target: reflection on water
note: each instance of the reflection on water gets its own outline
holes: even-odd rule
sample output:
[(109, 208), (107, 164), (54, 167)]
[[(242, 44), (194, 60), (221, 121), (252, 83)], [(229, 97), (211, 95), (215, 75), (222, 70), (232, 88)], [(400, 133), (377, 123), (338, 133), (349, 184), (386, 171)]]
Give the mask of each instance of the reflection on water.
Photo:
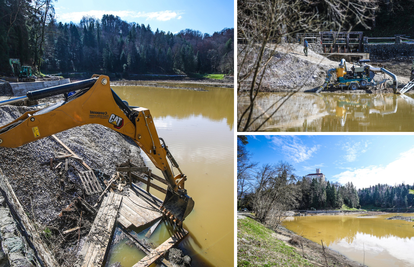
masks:
[(122, 100), (127, 100), (130, 105), (142, 106), (150, 109), (152, 115), (157, 118), (163, 118), (169, 116), (179, 119), (184, 119), (193, 116), (200, 116), (215, 121), (220, 121), (224, 119), (229, 127), (233, 127), (234, 116), (233, 101), (234, 103), (233, 89), (212, 87), (203, 87), (207, 92), (203, 91), (199, 91), (145, 87), (122, 86), (113, 88)]
[[(386, 220), (386, 218), (394, 216), (396, 214), (390, 214), (373, 217), (358, 217), (357, 215), (339, 216), (319, 216), (297, 217), (293, 220), (283, 222), (285, 227), (319, 244), (321, 240), (331, 248), (358, 262), (363, 262), (364, 250), (365, 252), (365, 263), (369, 266), (411, 266), (414, 261), (414, 255), (411, 250), (414, 246), (414, 233), (412, 223), (404, 221), (394, 220)], [(413, 214), (405, 214), (405, 216), (413, 216)]]
[[(287, 98), (287, 93), (260, 93), (257, 99), (253, 118), (260, 116), (253, 124), (249, 130), (255, 129), (262, 124), (261, 131), (333, 131), (339, 132), (346, 131), (376, 132), (385, 131), (414, 131), (414, 99), (405, 95), (383, 94), (320, 94), (298, 93), (290, 97), (281, 107), (280, 103)], [(238, 98), (238, 116), (245, 110), (248, 104), (248, 99), (246, 95)], [(266, 123), (262, 123), (267, 119)]]
[[(184, 90), (127, 86), (129, 87), (113, 87), (115, 92), (132, 106), (142, 106), (151, 110), (159, 136), (165, 140), (171, 152), (188, 178), (186, 185), (189, 195), (195, 199), (195, 205), (194, 209), (184, 222), (185, 227), (190, 233), (178, 246), (193, 259), (192, 266), (233, 266), (234, 244), (234, 190), (233, 145), (234, 141), (233, 132), (233, 114), (234, 106), (233, 89), (223, 88), (206, 88), (208, 92)], [(163, 176), (147, 159), (146, 163), (159, 175)], [(156, 191), (151, 192), (158, 197), (164, 200), (164, 195)]]

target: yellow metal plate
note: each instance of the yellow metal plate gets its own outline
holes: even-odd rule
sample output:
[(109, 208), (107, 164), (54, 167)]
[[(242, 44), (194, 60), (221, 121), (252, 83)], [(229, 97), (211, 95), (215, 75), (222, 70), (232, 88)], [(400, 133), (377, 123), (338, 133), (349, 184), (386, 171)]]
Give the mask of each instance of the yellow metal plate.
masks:
[(38, 127), (33, 127), (32, 130), (35, 138), (36, 138), (40, 137), (40, 133)]

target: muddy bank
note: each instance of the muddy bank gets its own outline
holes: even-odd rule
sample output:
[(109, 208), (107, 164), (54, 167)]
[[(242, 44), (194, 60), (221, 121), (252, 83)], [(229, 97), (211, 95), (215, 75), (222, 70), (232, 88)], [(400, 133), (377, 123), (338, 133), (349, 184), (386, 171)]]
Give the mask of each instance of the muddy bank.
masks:
[(217, 87), (232, 88), (234, 87), (233, 78), (226, 78), (228, 79), (218, 80), (205, 79), (199, 80), (190, 80), (186, 81), (168, 80), (153, 81), (135, 80), (123, 80), (111, 81), (111, 86), (136, 86), (153, 87), (157, 87), (171, 89), (180, 89), (200, 91), (206, 91), (205, 87)]
[(322, 248), (322, 245), (309, 240), (279, 225), (275, 231), (276, 235), (275, 237), (295, 247), (303, 256), (305, 258), (309, 259), (312, 263), (316, 263), (315, 265), (321, 266), (325, 266), (325, 263), (327, 260), (328, 266), (348, 266), (352, 267), (361, 266), (365, 266), (358, 262), (349, 259), (345, 256), (337, 252), (332, 250), (327, 247)]
[(399, 216), (394, 216), (386, 219), (389, 220), (401, 220), (410, 222), (414, 222), (414, 216), (409, 217)]

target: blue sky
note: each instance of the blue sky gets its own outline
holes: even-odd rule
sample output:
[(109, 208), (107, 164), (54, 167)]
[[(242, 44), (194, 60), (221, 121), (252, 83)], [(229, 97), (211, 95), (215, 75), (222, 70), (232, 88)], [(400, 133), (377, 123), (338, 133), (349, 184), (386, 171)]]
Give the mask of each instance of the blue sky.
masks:
[(175, 33), (185, 29), (191, 29), (210, 34), (221, 30), (225, 28), (234, 28), (234, 0), (221, 0), (199, 1), (189, 0), (167, 1), (136, 1), (126, 0), (106, 1), (57, 0), (54, 4), (57, 17), (57, 21), (79, 23), (83, 15), (89, 15), (101, 20), (103, 14), (113, 14), (128, 22), (135, 22), (141, 24), (150, 25), (153, 32), (157, 29), (167, 32), (169, 31)]
[(251, 154), (251, 160), (260, 164), (275, 163), (282, 161), (287, 162), (294, 166), (296, 175), (303, 176), (310, 173), (315, 173), (316, 168), (320, 168), (325, 175), (327, 180), (343, 183), (350, 181), (358, 188), (366, 187), (379, 183), (392, 185), (404, 182), (412, 185), (414, 181), (414, 135), (395, 135), (391, 136), (383, 135), (286, 135), (269, 136), (257, 135), (248, 137), (247, 149)]

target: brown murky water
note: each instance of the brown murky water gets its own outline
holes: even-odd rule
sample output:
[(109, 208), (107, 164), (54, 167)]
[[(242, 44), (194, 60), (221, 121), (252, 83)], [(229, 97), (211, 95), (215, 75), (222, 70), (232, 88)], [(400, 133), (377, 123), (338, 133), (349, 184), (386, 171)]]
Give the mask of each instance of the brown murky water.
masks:
[[(113, 87), (115, 92), (132, 106), (141, 106), (150, 109), (156, 125), (159, 136), (164, 139), (173, 155), (188, 178), (186, 185), (189, 194), (195, 201), (195, 208), (183, 225), (191, 232), (181, 243), (179, 247), (193, 258), (193, 266), (234, 266), (234, 248), (234, 169), (233, 165), (234, 151), (233, 123), (234, 123), (233, 89), (204, 87), (208, 92), (185, 90), (127, 86), (129, 87)], [(110, 261), (114, 262), (121, 260), (122, 266), (133, 266), (127, 255), (136, 255), (134, 249), (122, 243), (114, 248)], [(151, 238), (153, 243), (161, 243), (167, 239), (165, 226), (161, 226)], [(164, 195), (154, 190), (152, 193), (164, 200)], [(146, 163), (155, 169), (147, 159)]]
[[(289, 217), (283, 224), (286, 228), (311, 240), (320, 244), (321, 240), (330, 248), (341, 253), (351, 259), (363, 263), (365, 254), (365, 264), (369, 266), (413, 266), (414, 260), (414, 233), (413, 222), (409, 222), (398, 220), (386, 220), (386, 218), (398, 215), (396, 214), (388, 214), (384, 215), (368, 217), (356, 215)], [(403, 216), (414, 216), (414, 214), (398, 214)]]
[[(260, 131), (278, 131), (313, 132), (381, 132), (414, 131), (414, 99), (410, 96), (405, 95), (383, 94), (330, 94), (298, 93), (292, 96), (282, 105), (279, 104), (286, 99), (286, 93), (262, 93), (258, 95), (257, 102), (253, 116), (255, 118), (261, 115), (251, 126), (250, 130), (257, 129), (261, 124)], [(242, 112), (248, 107), (248, 96), (242, 96), (238, 98), (238, 117), (240, 117)]]

